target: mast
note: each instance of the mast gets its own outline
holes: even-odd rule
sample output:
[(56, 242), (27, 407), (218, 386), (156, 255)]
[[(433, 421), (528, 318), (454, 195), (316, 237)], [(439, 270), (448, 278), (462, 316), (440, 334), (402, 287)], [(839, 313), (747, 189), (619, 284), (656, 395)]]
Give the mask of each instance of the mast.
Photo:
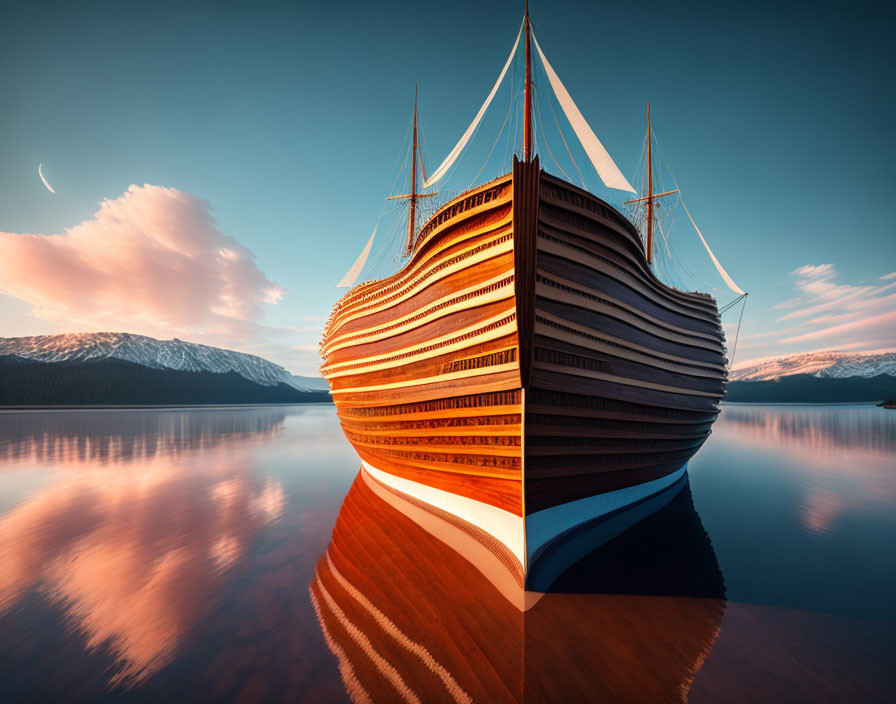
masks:
[(405, 256), (411, 253), (414, 243), (416, 224), (416, 208), (418, 199), (436, 196), (438, 192), (428, 193), (418, 193), (417, 189), (418, 137), (417, 87), (415, 84), (413, 123), (413, 135), (411, 161), (411, 193), (388, 196), (385, 200), (409, 199), (410, 205), (408, 232), (405, 252)]
[(646, 202), (647, 209), (646, 228), (646, 255), (647, 263), (651, 264), (653, 260), (653, 231), (654, 227), (655, 199), (671, 195), (680, 192), (677, 188), (666, 192), (655, 194), (654, 189), (652, 155), (652, 137), (650, 123), (650, 106), (648, 101), (647, 112), (647, 168), (648, 176), (647, 195), (625, 201), (624, 204), (630, 204)]
[(409, 195), (410, 207), (408, 235), (405, 254), (410, 254), (413, 245), (415, 230), (417, 191), (417, 162), (418, 140), (417, 115), (417, 87), (415, 84), (414, 105), (413, 128), (412, 161), (411, 172), (411, 191)]
[(524, 133), (524, 139), (523, 160), (528, 161), (532, 159), (532, 125), (531, 102), (531, 31), (527, 0), (524, 22), (525, 42), (525, 59), (526, 63), (525, 72), (524, 100), (525, 104)]
[(650, 105), (648, 100), (647, 111), (647, 154), (648, 176), (647, 217), (647, 234), (646, 251), (648, 264), (652, 263), (653, 255), (653, 233), (654, 203), (652, 165), (651, 131), (650, 124)]

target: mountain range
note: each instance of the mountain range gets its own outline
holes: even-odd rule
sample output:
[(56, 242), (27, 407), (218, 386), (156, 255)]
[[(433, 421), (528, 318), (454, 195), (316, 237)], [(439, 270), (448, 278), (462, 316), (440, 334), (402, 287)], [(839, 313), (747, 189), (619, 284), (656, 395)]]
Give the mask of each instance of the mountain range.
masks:
[(323, 378), (294, 376), (283, 367), (258, 356), (175, 339), (161, 340), (142, 335), (109, 332), (50, 335), (0, 339), (0, 405), (106, 404), (257, 403), (319, 401), (329, 400), (328, 384)]
[[(180, 340), (161, 340), (141, 335), (107, 332), (0, 338), (0, 405), (110, 405), (283, 403), (330, 400), (328, 385), (324, 378), (295, 376), (281, 366), (258, 356)], [(896, 398), (896, 351), (865, 353), (826, 351), (764, 359), (732, 371), (725, 401), (766, 403), (875, 402)]]
[(807, 374), (822, 378), (874, 377), (882, 374), (896, 375), (896, 351), (865, 353), (850, 353), (839, 351), (821, 351), (760, 360), (753, 364), (732, 371), (729, 378), (733, 381), (765, 381), (798, 374)]
[(789, 402), (793, 403), (854, 402), (876, 402), (896, 398), (896, 351), (851, 353), (840, 351), (823, 351), (764, 359), (731, 371), (725, 401), (736, 402)]

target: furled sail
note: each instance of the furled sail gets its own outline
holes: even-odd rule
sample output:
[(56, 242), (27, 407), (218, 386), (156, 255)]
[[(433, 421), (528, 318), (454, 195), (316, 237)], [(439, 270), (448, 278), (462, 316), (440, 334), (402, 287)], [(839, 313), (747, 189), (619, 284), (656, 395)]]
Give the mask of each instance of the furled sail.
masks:
[(533, 32), (532, 37), (552, 88), (569, 122), (597, 172), (604, 184), (610, 188), (636, 193), (635, 189), (631, 186), (587, 123), (547, 59), (536, 39)]
[(510, 54), (494, 86), (474, 119), (455, 146), (442, 163), (424, 183), (424, 188), (428, 188), (440, 180), (456, 160), (465, 147), (475, 131), (498, 90), (510, 66), (516, 52), (522, 32), (521, 26)]
[(377, 225), (362, 252), (349, 270), (337, 285), (337, 287), (353, 287), (362, 270), (370, 253), (376, 234), (378, 225)]
[(684, 201), (680, 199), (681, 204), (684, 209), (710, 257), (716, 268), (728, 287), (735, 293), (746, 296), (746, 292), (739, 288), (718, 260), (712, 251), (685, 205)]

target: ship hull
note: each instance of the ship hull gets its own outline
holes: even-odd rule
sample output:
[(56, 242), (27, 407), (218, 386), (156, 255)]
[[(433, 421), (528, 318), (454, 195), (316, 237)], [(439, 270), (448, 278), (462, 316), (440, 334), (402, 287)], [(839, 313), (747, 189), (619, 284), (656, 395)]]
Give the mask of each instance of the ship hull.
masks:
[(323, 365), (343, 428), (371, 476), (395, 489), (481, 528), (499, 541), (527, 573), (570, 531), (665, 490), (684, 475), (686, 464), (708, 436), (726, 385), (724, 337), (714, 299), (702, 294), (679, 292), (660, 283), (649, 269), (637, 230), (620, 213), (598, 198), (542, 171), (536, 161), (515, 162), (513, 172), (475, 189), (442, 207), (420, 231), (410, 262), (393, 277), (356, 286), (335, 306), (322, 340)]

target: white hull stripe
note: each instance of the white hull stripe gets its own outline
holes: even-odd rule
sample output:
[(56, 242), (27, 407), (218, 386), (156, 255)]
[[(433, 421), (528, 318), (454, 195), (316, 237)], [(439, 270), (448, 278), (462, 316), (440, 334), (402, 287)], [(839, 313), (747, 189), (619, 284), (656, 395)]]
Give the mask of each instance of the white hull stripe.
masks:
[(491, 505), (394, 475), (376, 468), (362, 460), (363, 468), (375, 479), (388, 486), (458, 517), (484, 530), (507, 547), (523, 566), (525, 566), (524, 531), (524, 522), (522, 517)]
[(363, 468), (376, 480), (390, 487), (454, 515), (484, 530), (505, 545), (527, 570), (528, 558), (557, 536), (576, 526), (615, 511), (642, 500), (672, 485), (687, 472), (687, 462), (675, 472), (655, 480), (573, 501), (530, 514), (526, 519), (494, 506), (391, 474), (362, 461)]

